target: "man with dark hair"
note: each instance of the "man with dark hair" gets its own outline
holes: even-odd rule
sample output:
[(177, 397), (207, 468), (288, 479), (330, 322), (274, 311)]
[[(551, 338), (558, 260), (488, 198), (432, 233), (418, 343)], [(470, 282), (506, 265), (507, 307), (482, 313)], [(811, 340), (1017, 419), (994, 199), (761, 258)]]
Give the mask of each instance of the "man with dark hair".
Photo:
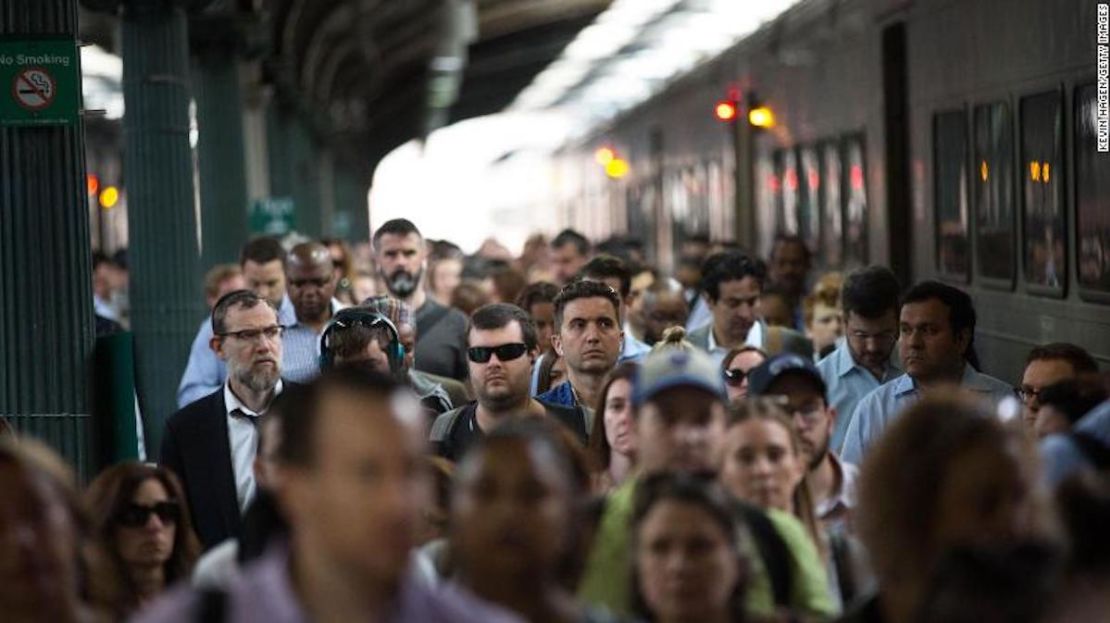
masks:
[(381, 621), (443, 623), (512, 623), (518, 619), (449, 586), (430, 588), (411, 564), (423, 513), (432, 494), (430, 472), (422, 467), (426, 448), (422, 415), (415, 400), (389, 378), (352, 369), (338, 369), (320, 377), (306, 390), (304, 408), (281, 410), (281, 436), (277, 453), (282, 483), (276, 490), (277, 501), (289, 525), (289, 540), (270, 549), (217, 597), (194, 590), (174, 591), (139, 618), (145, 623), (196, 620), (244, 623), (259, 621)]
[(685, 326), (688, 315), (688, 310), (682, 287), (678, 282), (670, 278), (661, 278), (645, 289), (642, 295), (642, 318), (644, 341), (650, 346), (655, 344), (662, 339), (663, 331), (672, 326)]
[(410, 310), (401, 302), (389, 296), (372, 297), (362, 305), (338, 311), (321, 338), (321, 368), (325, 371), (332, 368), (359, 362), (378, 373), (390, 375), (410, 387), (433, 418), (453, 408), (452, 400), (444, 387), (424, 374), (412, 369), (413, 330)]
[[(590, 260), (582, 269), (579, 276), (583, 279), (598, 281), (607, 285), (614, 290), (619, 293), (621, 302), (620, 313), (620, 318), (627, 318), (631, 293), (631, 273), (624, 261), (609, 255), (599, 255)], [(638, 361), (651, 350), (648, 345), (632, 336), (626, 331), (623, 336), (621, 353), (618, 362), (631, 361)]]
[(923, 391), (946, 385), (956, 385), (996, 405), (1007, 397), (1014, 397), (1013, 388), (1000, 380), (977, 371), (967, 360), (973, 349), (976, 314), (970, 297), (960, 289), (937, 281), (923, 281), (911, 288), (902, 299), (899, 324), (900, 341), (899, 348), (902, 366), (906, 373), (881, 385), (860, 400), (849, 422), (841, 455), (848, 462), (860, 464), (867, 450), (879, 437), (885, 428), (904, 408), (918, 400)]
[(839, 412), (827, 400), (827, 386), (812, 361), (792, 353), (784, 353), (767, 360), (752, 370), (749, 375), (749, 396), (779, 396), (786, 400), (784, 408), (792, 418), (801, 443), (801, 452), (807, 463), (808, 482), (816, 516), (828, 528), (845, 529), (856, 503), (856, 484), (858, 469), (855, 465), (841, 461), (837, 454), (830, 446), (832, 434)]
[(902, 370), (891, 360), (898, 335), (899, 285), (893, 272), (884, 266), (869, 266), (849, 273), (842, 286), (840, 299), (845, 325), (845, 336), (838, 339), (835, 350), (816, 365), (828, 389), (827, 395), (831, 407), (835, 408), (838, 415), (831, 442), (834, 448), (841, 447), (851, 417), (859, 400), (882, 384), (902, 374)]
[(441, 376), (462, 380), (466, 378), (467, 364), (465, 355), (467, 318), (461, 311), (439, 304), (427, 295), (425, 289), (425, 277), (427, 262), (427, 247), (421, 234), (414, 224), (406, 219), (393, 219), (385, 223), (374, 233), (373, 242), (376, 264), (381, 277), (391, 295), (409, 305), (415, 312), (416, 333), (419, 337), (416, 344), (415, 357), (415, 369)]
[(592, 424), (593, 412), (606, 378), (619, 359), (623, 335), (620, 318), (620, 298), (616, 291), (604, 283), (582, 279), (564, 287), (555, 301), (555, 319), (557, 331), (553, 339), (556, 352), (564, 359), (567, 372), (567, 381), (538, 396), (540, 401), (583, 409), (588, 424)]
[(759, 301), (766, 276), (766, 268), (762, 262), (740, 252), (728, 252), (714, 255), (707, 259), (703, 268), (702, 291), (712, 312), (712, 322), (688, 335), (689, 342), (708, 352), (718, 364), (730, 349), (746, 345), (758, 347), (771, 355), (786, 351), (812, 357), (812, 343), (801, 334), (789, 328), (767, 326), (759, 316)]
[(794, 327), (800, 330), (805, 330), (801, 317), (801, 300), (806, 291), (807, 276), (811, 266), (811, 254), (803, 239), (796, 235), (779, 234), (774, 240), (770, 255), (769, 281), (772, 285), (786, 296), (794, 313)]
[(585, 443), (588, 429), (581, 413), (577, 410), (551, 404), (545, 404), (531, 397), (529, 390), (530, 373), (536, 354), (536, 330), (528, 315), (514, 304), (489, 304), (476, 310), (472, 316), (467, 334), (469, 373), (477, 400), (441, 415), (435, 420), (429, 436), (438, 455), (456, 462), (473, 441), (508, 418), (532, 415), (551, 417), (565, 424)]
[(282, 326), (271, 303), (249, 290), (238, 290), (225, 295), (214, 306), (211, 316), (211, 349), (227, 365), (227, 380), (219, 389), (179, 410), (168, 419), (161, 449), (161, 463), (174, 471), (181, 479), (198, 534), (206, 548), (238, 534), (241, 527), (241, 514), (253, 498), (256, 490), (252, 468), (258, 442), (256, 419), (266, 412), (272, 399), (283, 391), (282, 370)]
[(1072, 380), (1083, 374), (1098, 373), (1098, 365), (1088, 352), (1078, 346), (1068, 343), (1052, 343), (1033, 348), (1028, 355), (1023, 373), (1020, 387), (1016, 388), (1023, 403), (1023, 421), (1029, 431), (1033, 431), (1038, 413), (1041, 407), (1041, 392), (1048, 386), (1067, 380)]
[[(286, 253), (280, 242), (272, 237), (260, 237), (247, 242), (241, 250), (239, 266), (248, 289), (278, 309), (279, 325), (290, 326), (296, 322), (296, 313), (292, 303), (286, 295), (285, 269)], [(226, 367), (210, 347), (213, 336), (210, 317), (206, 317), (198, 329), (191, 348), (189, 360), (180, 382), (177, 394), (177, 404), (180, 409), (192, 402), (210, 394), (222, 386), (227, 376)]]
[(571, 229), (565, 229), (554, 238), (551, 243), (551, 263), (554, 281), (560, 286), (565, 285), (576, 275), (587, 261), (590, 251), (589, 241), (581, 234)]

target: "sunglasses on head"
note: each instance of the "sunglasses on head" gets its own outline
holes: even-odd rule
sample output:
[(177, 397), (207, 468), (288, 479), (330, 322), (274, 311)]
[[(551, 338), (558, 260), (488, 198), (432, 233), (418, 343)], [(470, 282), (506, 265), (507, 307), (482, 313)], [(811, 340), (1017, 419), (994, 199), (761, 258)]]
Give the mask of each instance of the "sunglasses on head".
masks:
[(126, 506), (117, 517), (117, 522), (122, 526), (137, 528), (147, 524), (151, 515), (156, 515), (163, 524), (175, 524), (180, 520), (181, 512), (181, 506), (177, 501), (167, 500), (149, 506), (132, 503)]
[(503, 362), (517, 359), (525, 354), (528, 350), (527, 346), (522, 343), (510, 343), (492, 347), (485, 347), (479, 346), (467, 348), (467, 353), (469, 360), (475, 363), (486, 363), (490, 361), (492, 355), (496, 355), (499, 361)]
[(724, 369), (724, 378), (727, 384), (731, 386), (738, 387), (743, 384), (749, 373), (738, 368)]

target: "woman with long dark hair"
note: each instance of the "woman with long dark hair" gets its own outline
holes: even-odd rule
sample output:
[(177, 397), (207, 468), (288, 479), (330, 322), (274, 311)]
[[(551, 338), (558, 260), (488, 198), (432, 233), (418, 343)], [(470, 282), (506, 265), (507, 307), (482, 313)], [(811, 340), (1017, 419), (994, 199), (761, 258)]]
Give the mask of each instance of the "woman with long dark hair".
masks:
[(117, 607), (120, 614), (132, 612), (155, 597), (176, 581), (188, 578), (200, 550), (181, 485), (176, 476), (164, 467), (135, 462), (126, 462), (107, 468), (90, 485), (86, 493), (86, 504), (90, 512), (93, 530), (106, 548), (110, 559), (116, 565), (116, 574), (119, 581)]

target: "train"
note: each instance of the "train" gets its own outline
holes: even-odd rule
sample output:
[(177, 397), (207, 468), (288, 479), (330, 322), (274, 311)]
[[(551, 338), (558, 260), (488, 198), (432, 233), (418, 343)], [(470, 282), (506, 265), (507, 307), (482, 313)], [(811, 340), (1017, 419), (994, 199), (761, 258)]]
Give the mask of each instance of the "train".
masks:
[[(815, 273), (877, 263), (890, 266), (904, 284), (936, 278), (967, 290), (975, 300), (978, 317), (975, 345), (985, 371), (1017, 384), (1030, 347), (1061, 340), (1085, 346), (1105, 369), (1110, 362), (1110, 154), (1097, 151), (1105, 138), (1105, 118), (1098, 117), (1097, 3), (1086, 0), (803, 0), (733, 47), (668, 84), (659, 93), (562, 147), (554, 156), (555, 205), (560, 223), (599, 239), (618, 234), (639, 238), (662, 270), (673, 268), (682, 240), (696, 236), (734, 242), (766, 258), (777, 233), (799, 234), (813, 252)], [(595, 160), (600, 149), (622, 154), (628, 173), (611, 177)], [(757, 109), (775, 121), (754, 126), (748, 114)], [(714, 114), (720, 104), (736, 103), (738, 115)]]

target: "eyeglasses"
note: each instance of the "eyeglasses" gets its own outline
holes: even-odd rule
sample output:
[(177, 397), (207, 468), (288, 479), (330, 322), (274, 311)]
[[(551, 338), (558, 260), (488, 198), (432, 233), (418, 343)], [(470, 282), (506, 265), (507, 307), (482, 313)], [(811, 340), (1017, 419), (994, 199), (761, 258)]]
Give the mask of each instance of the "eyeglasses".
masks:
[(522, 343), (510, 343), (492, 347), (471, 347), (467, 349), (467, 353), (469, 360), (475, 363), (486, 363), (490, 361), (492, 355), (496, 355), (499, 361), (503, 362), (514, 360), (524, 355), (528, 350), (527, 346)]
[(738, 368), (724, 369), (724, 377), (726, 384), (735, 387), (740, 387), (748, 376), (748, 372)]
[(885, 346), (889, 345), (896, 341), (897, 337), (895, 333), (891, 332), (883, 332), (875, 334), (871, 334), (860, 331), (850, 331), (848, 334), (851, 340), (861, 343), (865, 343), (873, 340), (879, 344)]
[(241, 340), (248, 341), (258, 341), (262, 336), (271, 341), (281, 337), (286, 327), (279, 325), (272, 325), (258, 329), (245, 329), (237, 331), (229, 331), (217, 334), (219, 337), (234, 337)]
[(1023, 403), (1027, 405), (1035, 401), (1039, 401), (1042, 393), (1044, 389), (1037, 389), (1031, 386), (1019, 386), (1014, 388), (1018, 396)]
[(825, 409), (823, 404), (819, 403), (812, 403), (814, 404), (796, 407), (792, 407), (787, 404), (782, 405), (784, 410), (791, 418), (800, 417), (807, 425), (811, 425), (819, 421), (825, 414)]
[(167, 500), (149, 506), (132, 503), (123, 509), (117, 516), (116, 521), (123, 526), (137, 528), (144, 526), (148, 523), (151, 515), (156, 515), (163, 524), (175, 524), (181, 519), (181, 506), (177, 501)]

